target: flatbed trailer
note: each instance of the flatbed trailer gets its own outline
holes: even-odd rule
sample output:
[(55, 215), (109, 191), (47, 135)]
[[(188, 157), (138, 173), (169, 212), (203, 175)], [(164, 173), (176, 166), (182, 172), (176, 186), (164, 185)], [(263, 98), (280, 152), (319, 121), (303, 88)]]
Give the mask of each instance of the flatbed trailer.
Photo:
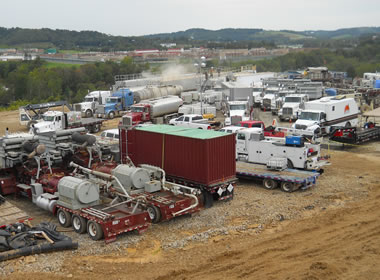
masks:
[(105, 120), (106, 119), (96, 118), (82, 118), (80, 122), (81, 123), (68, 124), (66, 128), (65, 126), (65, 129), (70, 129), (74, 128), (85, 127), (88, 131), (92, 133), (96, 133), (100, 131), (102, 125)]
[(17, 207), (13, 204), (7, 201), (3, 201), (2, 204), (0, 201), (0, 228), (3, 228), (9, 225), (16, 223), (22, 223), (31, 219), (26, 213)]
[(116, 240), (117, 235), (130, 231), (137, 230), (139, 234), (145, 232), (152, 222), (147, 211), (140, 208), (137, 204), (125, 201), (114, 205), (103, 204), (77, 210), (73, 210), (57, 204), (57, 218), (60, 225), (64, 227), (69, 227), (72, 225), (74, 231), (81, 234), (87, 232), (90, 237), (94, 240), (104, 239), (107, 244)]
[(296, 169), (286, 169), (282, 171), (270, 170), (264, 165), (250, 163), (238, 161), (236, 163), (236, 175), (238, 178), (257, 179), (262, 180), (264, 188), (269, 189), (276, 189), (279, 185), (282, 191), (287, 192), (292, 192), (298, 189), (306, 189), (311, 187), (316, 184), (316, 181), (320, 173), (316, 172), (300, 170)]
[(380, 128), (379, 126), (375, 126), (373, 127), (368, 128), (354, 127), (345, 127), (335, 128), (330, 135), (329, 139), (337, 142), (351, 144), (358, 144), (367, 142), (373, 140), (380, 140)]
[(141, 197), (145, 197), (147, 204), (147, 210), (151, 219), (153, 223), (163, 222), (182, 215), (191, 214), (200, 211), (202, 204), (200, 200), (196, 195), (192, 195), (192, 197), (186, 196), (182, 194), (174, 194), (173, 192), (165, 190), (160, 190), (162, 191), (152, 193), (146, 192), (141, 193), (131, 196)]

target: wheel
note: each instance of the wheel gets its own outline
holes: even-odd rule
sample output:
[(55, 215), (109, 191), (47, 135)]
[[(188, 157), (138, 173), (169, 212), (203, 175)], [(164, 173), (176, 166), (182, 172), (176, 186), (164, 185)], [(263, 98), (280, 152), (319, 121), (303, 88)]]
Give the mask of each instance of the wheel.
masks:
[(80, 216), (76, 215), (72, 215), (72, 219), (71, 220), (74, 231), (80, 234), (82, 234), (86, 232), (87, 228), (87, 223), (86, 219)]
[(66, 228), (70, 226), (71, 224), (71, 213), (68, 212), (60, 208), (59, 208), (57, 212), (57, 215), (58, 221), (61, 226)]
[(348, 121), (345, 125), (345, 127), (351, 127), (351, 123), (349, 122)]
[(94, 125), (93, 125), (91, 129), (92, 134), (93, 133), (96, 133), (100, 131), (100, 125), (98, 124)]
[(31, 126), (37, 123), (37, 121), (33, 120), (32, 120), (27, 123), (27, 127), (28, 131), (33, 127)]
[(152, 223), (158, 223), (161, 219), (161, 212), (159, 208), (153, 205), (151, 205), (147, 207), (148, 214), (152, 221)]
[(86, 109), (85, 115), (88, 119), (89, 118), (93, 116), (93, 112), (89, 109), (87, 111)]
[(111, 111), (111, 113), (110, 111), (108, 115), (109, 119), (113, 119), (115, 116), (115, 112)]
[(88, 221), (87, 226), (87, 232), (88, 234), (91, 238), (92, 239), (96, 241), (102, 239), (103, 237), (103, 230), (101, 226), (97, 223), (94, 221)]
[(207, 208), (211, 208), (213, 206), (213, 202), (214, 200), (213, 195), (209, 192), (205, 190), (203, 190), (203, 195), (204, 207)]
[(290, 192), (288, 193), (295, 191), (296, 189), (295, 184), (290, 182), (282, 182), (281, 185), (281, 190), (285, 192)]
[(294, 168), (294, 166), (291, 160), (288, 159), (287, 162), (287, 168), (292, 169)]
[(263, 185), (266, 189), (271, 190), (277, 188), (277, 182), (272, 179), (264, 179), (263, 181)]

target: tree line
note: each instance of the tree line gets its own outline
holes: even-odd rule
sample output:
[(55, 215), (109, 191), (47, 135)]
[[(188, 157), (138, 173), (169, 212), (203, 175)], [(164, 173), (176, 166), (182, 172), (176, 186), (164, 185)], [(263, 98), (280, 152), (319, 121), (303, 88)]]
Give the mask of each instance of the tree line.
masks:
[(88, 91), (97, 90), (109, 90), (114, 83), (114, 75), (140, 73), (149, 68), (149, 64), (137, 64), (133, 62), (132, 58), (127, 57), (119, 63), (109, 61), (77, 66), (63, 67), (49, 67), (48, 63), (38, 58), (33, 61), (20, 61), (0, 62), (0, 102), (3, 106), (20, 100), (26, 103), (37, 103), (61, 100), (66, 100), (71, 103), (80, 102)]

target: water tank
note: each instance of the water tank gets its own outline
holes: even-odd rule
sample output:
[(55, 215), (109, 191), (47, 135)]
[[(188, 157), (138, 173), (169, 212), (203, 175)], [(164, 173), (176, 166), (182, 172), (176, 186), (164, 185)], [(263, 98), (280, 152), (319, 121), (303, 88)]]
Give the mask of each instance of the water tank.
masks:
[(379, 89), (380, 89), (380, 80), (375, 80), (374, 84), (374, 88)]
[(336, 89), (332, 88), (328, 88), (324, 90), (326, 91), (325, 92), (327, 96), (336, 96), (337, 94), (337, 93)]
[(167, 85), (169, 86), (156, 86), (146, 87), (146, 88), (135, 91), (134, 92), (134, 100), (137, 104), (143, 100), (162, 97), (164, 96), (173, 95), (179, 95), (183, 91), (183, 87), (181, 86), (173, 86)]
[(125, 189), (129, 191), (132, 187), (139, 189), (144, 188), (145, 183), (149, 181), (150, 181), (150, 179), (149, 172), (145, 169), (136, 167), (132, 167), (127, 165), (121, 164), (116, 167), (116, 168), (112, 170), (112, 175), (118, 178), (118, 179)]

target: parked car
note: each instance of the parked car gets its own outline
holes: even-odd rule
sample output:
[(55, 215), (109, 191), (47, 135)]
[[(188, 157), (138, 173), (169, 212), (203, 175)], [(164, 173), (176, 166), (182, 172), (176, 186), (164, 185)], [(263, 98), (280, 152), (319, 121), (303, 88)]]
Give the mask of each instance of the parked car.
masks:
[(117, 129), (111, 129), (103, 131), (100, 135), (102, 138), (119, 139), (119, 130)]

